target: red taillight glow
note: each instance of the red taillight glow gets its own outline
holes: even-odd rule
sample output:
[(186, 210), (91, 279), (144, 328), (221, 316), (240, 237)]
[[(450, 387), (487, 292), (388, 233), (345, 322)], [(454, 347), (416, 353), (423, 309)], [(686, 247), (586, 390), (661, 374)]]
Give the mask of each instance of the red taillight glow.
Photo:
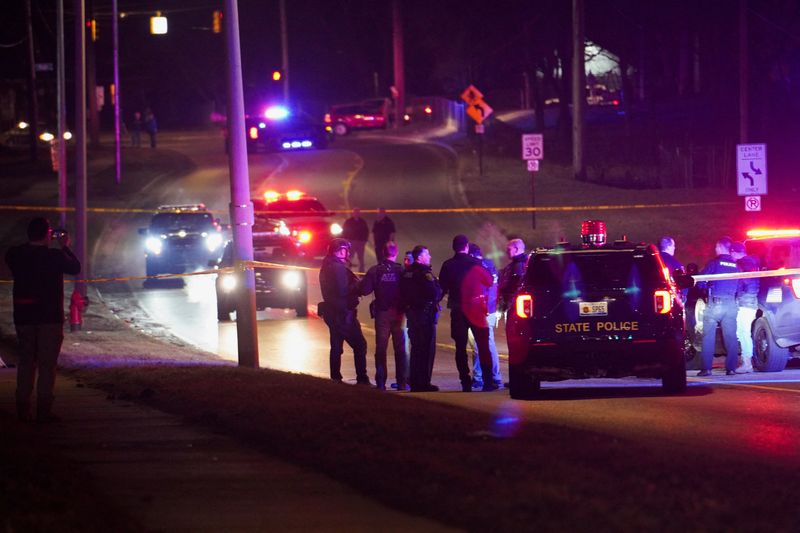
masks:
[(249, 129), (249, 137), (254, 140), (258, 139), (258, 128), (256, 127), (252, 127), (250, 128)]
[(533, 299), (532, 295), (528, 294), (520, 294), (516, 297), (515, 308), (515, 312), (517, 317), (522, 318), (531, 318), (533, 314)]
[(657, 313), (662, 314), (666, 314), (670, 312), (672, 308), (672, 300), (670, 292), (666, 290), (656, 290), (654, 294), (655, 305), (655, 309)]
[(324, 116), (324, 121), (326, 124), (330, 124), (332, 121), (330, 113), (326, 113)]
[(298, 233), (297, 237), (299, 242), (305, 244), (311, 241), (312, 237), (312, 233), (311, 232), (306, 230), (303, 230)]
[(429, 114), (428, 115), (432, 114), (432, 110), (431, 106), (425, 106), (424, 110), (425, 114)]
[(303, 197), (304, 195), (305, 194), (301, 191), (297, 190), (291, 190), (285, 193), (287, 200), (292, 201), (296, 201)]

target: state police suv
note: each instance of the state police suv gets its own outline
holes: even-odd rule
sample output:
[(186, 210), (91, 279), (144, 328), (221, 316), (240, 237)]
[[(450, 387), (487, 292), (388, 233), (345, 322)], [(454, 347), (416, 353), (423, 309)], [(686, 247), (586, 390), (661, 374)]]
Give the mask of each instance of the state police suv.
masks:
[(532, 399), (539, 394), (541, 381), (602, 377), (611, 378), (629, 376), (661, 378), (665, 393), (679, 393), (686, 390), (686, 375), (684, 348), (684, 310), (679, 294), (655, 246), (621, 241), (606, 245), (605, 224), (601, 221), (585, 221), (582, 228), (582, 245), (576, 248), (564, 242), (551, 249), (537, 249), (529, 258), (525, 276), (509, 310), (507, 322), (507, 337), (509, 350), (510, 396), (516, 399)]

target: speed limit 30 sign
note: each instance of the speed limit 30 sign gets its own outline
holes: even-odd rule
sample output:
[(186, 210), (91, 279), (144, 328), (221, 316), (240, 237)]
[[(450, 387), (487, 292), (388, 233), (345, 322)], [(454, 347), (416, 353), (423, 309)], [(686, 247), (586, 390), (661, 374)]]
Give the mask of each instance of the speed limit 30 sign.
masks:
[(539, 160), (543, 159), (543, 134), (522, 134), (522, 160)]

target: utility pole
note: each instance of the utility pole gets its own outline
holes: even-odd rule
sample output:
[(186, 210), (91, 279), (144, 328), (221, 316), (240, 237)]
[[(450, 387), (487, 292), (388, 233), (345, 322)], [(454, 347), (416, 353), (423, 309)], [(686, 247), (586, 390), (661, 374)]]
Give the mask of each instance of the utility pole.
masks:
[(572, 125), (573, 169), (574, 177), (578, 180), (584, 180), (586, 176), (584, 145), (584, 114), (586, 102), (585, 93), (585, 72), (584, 31), (584, 0), (573, 0), (573, 46), (572, 69), (572, 102), (573, 108)]
[(120, 132), (121, 128), (120, 117), (120, 96), (119, 57), (119, 33), (118, 0), (112, 0), (112, 28), (113, 50), (113, 71), (114, 85), (112, 94), (114, 110), (114, 127), (115, 149), (115, 181), (118, 186), (121, 182), (121, 143)]
[(238, 290), (236, 307), (237, 317), (238, 360), (240, 366), (258, 368), (259, 362), (255, 301), (255, 276), (252, 268), (242, 268), (242, 261), (252, 261), (254, 257), (253, 251), (252, 228), (254, 221), (254, 210), (250, 195), (250, 189), (245, 132), (245, 119), (237, 0), (225, 0), (225, 17), (227, 45), (228, 125), (230, 146), (229, 157), (231, 200), (230, 212), (233, 234), (235, 263), (237, 270)]
[(739, 143), (744, 144), (748, 142), (749, 99), (749, 95), (748, 78), (749, 74), (748, 67), (748, 32), (747, 9), (747, 0), (739, 0)]
[(30, 142), (30, 160), (35, 162), (38, 158), (38, 101), (36, 85), (36, 76), (35, 49), (32, 24), (31, 0), (26, 0), (26, 18), (28, 49), (28, 61), (29, 63), (27, 87), (28, 91), (28, 127)]
[(405, 88), (404, 65), (403, 31), (401, 5), (400, 7), (401, 0), (393, 0), (392, 7), (393, 35), (394, 78), (394, 86), (396, 90), (394, 114), (395, 112), (394, 128), (400, 128), (403, 124), (403, 119), (405, 111)]
[(75, 138), (76, 142), (75, 161), (75, 253), (81, 264), (81, 271), (77, 278), (75, 289), (82, 297), (86, 297), (86, 286), (85, 281), (89, 276), (90, 267), (87, 260), (87, 168), (86, 145), (86, 40), (85, 13), (85, 5), (84, 0), (75, 0), (74, 4), (75, 26)]
[(283, 98), (284, 105), (289, 105), (289, 67), (288, 44), (287, 14), (286, 11), (286, 0), (280, 0), (280, 14), (281, 36), (282, 64)]
[[(88, 117), (89, 144), (93, 147), (99, 146), (99, 119), (97, 95), (96, 58), (96, 47), (90, 31), (90, 37), (86, 42), (86, 67), (87, 75)], [(93, 0), (83, 0), (88, 2), (89, 9), (88, 10), (94, 20), (94, 13)]]
[(58, 169), (58, 205), (60, 209), (60, 227), (66, 228), (67, 182), (66, 140), (63, 138), (66, 130), (66, 105), (65, 82), (65, 58), (64, 41), (65, 37), (63, 0), (57, 0), (57, 118), (58, 122), (57, 127)]

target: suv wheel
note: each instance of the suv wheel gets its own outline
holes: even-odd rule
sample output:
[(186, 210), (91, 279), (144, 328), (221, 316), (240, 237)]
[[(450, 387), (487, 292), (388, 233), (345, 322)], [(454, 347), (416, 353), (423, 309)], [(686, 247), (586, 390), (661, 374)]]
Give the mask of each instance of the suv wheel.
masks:
[(756, 320), (753, 333), (753, 344), (754, 348), (753, 365), (756, 370), (763, 372), (780, 372), (785, 368), (788, 360), (789, 350), (778, 346), (775, 342), (767, 320), (763, 316)]
[(341, 136), (347, 135), (349, 131), (347, 125), (341, 122), (334, 125), (333, 130), (336, 135)]
[(510, 398), (520, 400), (532, 400), (539, 397), (541, 389), (540, 380), (534, 378), (525, 372), (523, 368), (518, 366), (509, 366), (509, 380)]

